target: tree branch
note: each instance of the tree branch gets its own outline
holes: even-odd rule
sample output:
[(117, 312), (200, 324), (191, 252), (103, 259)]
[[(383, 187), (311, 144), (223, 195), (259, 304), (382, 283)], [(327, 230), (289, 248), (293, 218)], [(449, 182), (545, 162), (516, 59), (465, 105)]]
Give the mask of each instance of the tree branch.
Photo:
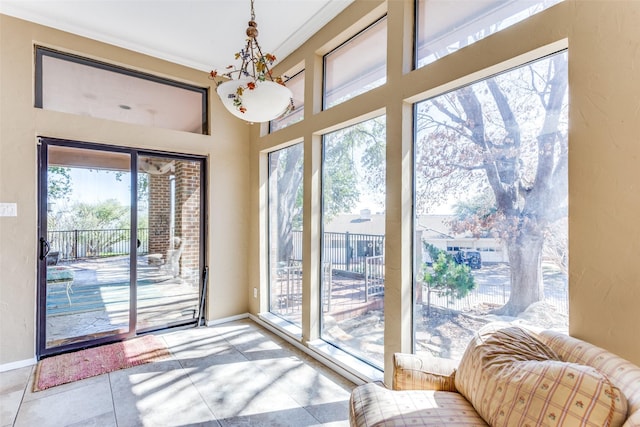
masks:
[[(546, 110), (545, 117), (542, 128), (538, 137), (538, 161), (535, 182), (537, 183), (531, 193), (532, 197), (539, 199), (545, 198), (547, 193), (549, 193), (552, 180), (556, 175), (553, 170), (556, 165), (555, 156), (555, 149), (558, 144), (563, 138), (558, 138), (558, 128), (562, 110), (563, 102), (567, 89), (567, 83), (566, 74), (567, 62), (564, 55), (556, 55), (552, 60), (555, 72), (549, 83), (550, 92)], [(537, 199), (537, 203), (542, 202)]]
[(468, 124), (472, 130), (472, 139), (474, 143), (480, 147), (485, 154), (490, 154), (491, 157), (485, 156), (484, 171), (485, 169), (488, 181), (495, 195), (497, 205), (503, 212), (511, 212), (514, 205), (515, 199), (513, 194), (513, 189), (509, 190), (503, 186), (500, 176), (501, 167), (498, 166), (496, 160), (489, 161), (486, 159), (494, 157), (491, 151), (493, 144), (485, 139), (484, 134), (484, 121), (481, 104), (472, 88), (466, 87), (457, 91), (458, 95), (458, 99), (466, 115)]

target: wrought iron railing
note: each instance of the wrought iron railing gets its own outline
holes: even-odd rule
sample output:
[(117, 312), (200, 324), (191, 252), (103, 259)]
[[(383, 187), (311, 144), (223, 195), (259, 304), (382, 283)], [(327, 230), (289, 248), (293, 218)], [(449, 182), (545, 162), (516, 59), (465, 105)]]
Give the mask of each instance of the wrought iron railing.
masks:
[(365, 258), (365, 271), (364, 275), (365, 283), (365, 302), (371, 296), (379, 295), (384, 293), (385, 274), (384, 267), (384, 255), (379, 255)]
[[(325, 232), (323, 236), (323, 243), (324, 247), (323, 256), (323, 261), (333, 264), (333, 269), (343, 271), (357, 273), (364, 275), (367, 268), (367, 258), (383, 256), (384, 250), (384, 235), (363, 234), (346, 232), (345, 233), (331, 232)], [(302, 237), (302, 231), (293, 231), (293, 237), (294, 259), (301, 259)]]
[[(430, 307), (437, 307), (450, 309), (460, 311), (469, 311), (479, 307), (499, 307), (505, 304), (509, 299), (511, 291), (509, 281), (497, 283), (483, 283), (478, 285), (466, 296), (460, 299), (456, 299), (449, 296), (444, 292), (433, 291), (423, 284), (422, 293), (422, 300), (424, 307), (425, 315), (429, 315)], [(545, 283), (544, 302), (555, 307), (558, 313), (568, 313), (568, 287), (562, 285)]]
[[(58, 253), (58, 260), (72, 260), (88, 258), (96, 258), (122, 255), (126, 255), (130, 253), (130, 229), (95, 229), (93, 230), (52, 230), (48, 231), (48, 240), (50, 247), (50, 253)], [(137, 254), (148, 254), (148, 228), (139, 228), (137, 239)]]

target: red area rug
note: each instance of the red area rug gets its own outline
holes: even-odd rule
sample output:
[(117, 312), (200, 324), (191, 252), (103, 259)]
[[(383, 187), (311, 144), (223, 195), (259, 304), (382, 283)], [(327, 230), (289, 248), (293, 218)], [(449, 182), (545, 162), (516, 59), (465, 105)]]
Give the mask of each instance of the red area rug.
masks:
[(33, 387), (33, 392), (37, 391), (114, 371), (147, 363), (169, 357), (170, 353), (163, 339), (153, 335), (146, 335), (121, 342), (50, 357), (42, 360), (37, 365)]

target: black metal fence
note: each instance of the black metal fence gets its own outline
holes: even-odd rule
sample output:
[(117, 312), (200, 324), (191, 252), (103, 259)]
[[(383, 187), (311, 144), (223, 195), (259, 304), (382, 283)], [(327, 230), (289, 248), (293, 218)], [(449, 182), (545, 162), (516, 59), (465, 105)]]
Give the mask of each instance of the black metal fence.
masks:
[[(449, 296), (442, 292), (429, 291), (427, 286), (423, 284), (423, 301), (425, 308), (425, 314), (428, 314), (430, 307), (438, 307), (450, 309), (458, 311), (469, 311), (481, 307), (500, 307), (508, 302), (511, 292), (511, 288), (508, 280), (494, 283), (488, 282), (479, 283), (468, 295), (461, 299), (456, 299)], [(554, 307), (558, 313), (568, 313), (568, 290), (567, 286), (559, 286), (556, 284), (549, 284), (545, 283), (544, 302)], [(481, 274), (477, 272), (474, 274)]]
[[(339, 270), (363, 274), (367, 273), (367, 259), (382, 256), (384, 251), (384, 235), (379, 235), (352, 233), (325, 232), (323, 238), (324, 251), (323, 254), (324, 262), (332, 264), (334, 270)], [(293, 237), (294, 259), (301, 259), (302, 239), (302, 231), (293, 231)]]
[[(285, 266), (281, 266), (276, 269), (272, 277), (270, 299), (270, 311), (294, 323), (300, 323), (301, 310), (302, 304), (302, 266), (300, 261), (291, 261)], [(331, 263), (324, 263), (322, 272), (323, 276), (322, 301), (322, 308), (323, 312), (327, 312), (331, 310), (332, 269)]]
[[(130, 253), (130, 229), (101, 229), (97, 230), (84, 230), (48, 231), (48, 240), (50, 247), (50, 253), (58, 253), (58, 260), (69, 260), (104, 257), (122, 255), (126, 255)], [(144, 254), (148, 253), (148, 237), (149, 233), (147, 228), (139, 228), (137, 240), (137, 254)]]
[(365, 281), (365, 301), (368, 301), (369, 296), (379, 295), (384, 293), (385, 276), (384, 259), (383, 254), (378, 256), (373, 256), (365, 258), (365, 271), (364, 275)]

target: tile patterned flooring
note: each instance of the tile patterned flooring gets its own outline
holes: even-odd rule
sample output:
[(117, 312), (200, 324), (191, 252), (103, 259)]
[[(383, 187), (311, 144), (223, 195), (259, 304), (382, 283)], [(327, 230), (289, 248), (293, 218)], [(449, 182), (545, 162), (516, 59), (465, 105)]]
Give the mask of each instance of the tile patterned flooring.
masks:
[(348, 398), (355, 385), (252, 321), (243, 320), (210, 327), (172, 331), (161, 334), (173, 355), (169, 359), (114, 372), (34, 393), (32, 389), (34, 367), (26, 367), (0, 373), (0, 426), (119, 426), (348, 426)]

